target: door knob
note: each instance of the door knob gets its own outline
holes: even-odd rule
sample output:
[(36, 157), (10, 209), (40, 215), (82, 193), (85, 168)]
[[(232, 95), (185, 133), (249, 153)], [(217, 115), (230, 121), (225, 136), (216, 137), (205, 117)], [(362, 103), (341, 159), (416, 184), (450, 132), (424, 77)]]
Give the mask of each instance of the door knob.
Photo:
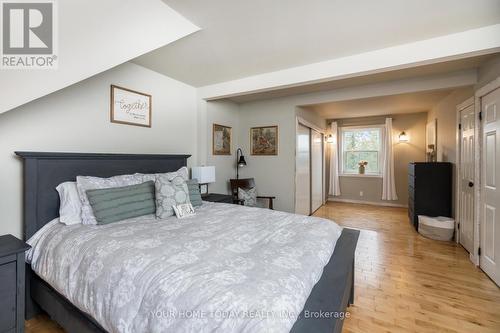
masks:
[(473, 187), (474, 185), (474, 183), (470, 181), (468, 184), (469, 187)]

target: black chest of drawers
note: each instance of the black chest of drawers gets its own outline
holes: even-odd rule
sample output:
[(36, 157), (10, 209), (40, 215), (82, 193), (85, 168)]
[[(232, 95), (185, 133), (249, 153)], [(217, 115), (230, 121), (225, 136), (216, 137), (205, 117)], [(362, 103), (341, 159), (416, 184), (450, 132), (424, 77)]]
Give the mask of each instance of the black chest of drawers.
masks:
[(437, 216), (442, 216), (451, 217), (452, 211), (452, 164), (447, 162), (415, 162), (408, 165), (408, 213), (410, 222), (418, 231), (418, 215)]

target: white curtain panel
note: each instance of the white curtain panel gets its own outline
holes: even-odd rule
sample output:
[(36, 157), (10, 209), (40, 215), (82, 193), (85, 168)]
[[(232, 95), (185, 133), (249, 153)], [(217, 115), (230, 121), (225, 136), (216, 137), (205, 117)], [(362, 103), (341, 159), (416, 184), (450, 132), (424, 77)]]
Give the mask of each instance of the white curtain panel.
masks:
[(331, 151), (330, 158), (330, 168), (329, 191), (329, 195), (335, 196), (339, 196), (341, 195), (339, 179), (339, 173), (338, 144), (339, 140), (338, 139), (338, 127), (337, 122), (331, 122), (331, 132), (333, 139), (333, 143), (330, 144)]
[(386, 118), (385, 126), (384, 145), (384, 158), (383, 179), (382, 200), (396, 200), (398, 199), (396, 191), (395, 179), (394, 166), (393, 143), (392, 118)]

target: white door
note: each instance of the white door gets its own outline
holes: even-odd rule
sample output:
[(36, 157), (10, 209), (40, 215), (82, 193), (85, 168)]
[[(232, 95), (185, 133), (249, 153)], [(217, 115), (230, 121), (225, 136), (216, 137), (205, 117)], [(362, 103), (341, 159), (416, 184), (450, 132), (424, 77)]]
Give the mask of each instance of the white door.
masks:
[(323, 134), (311, 128), (311, 213), (315, 212), (318, 209), (323, 205), (323, 139)]
[(481, 205), (480, 246), (481, 250), (480, 259), (480, 267), (500, 286), (500, 189), (498, 188), (500, 185), (500, 87), (482, 98), (481, 106), (483, 127), (482, 136), (481, 184)]
[(460, 223), (460, 242), (465, 249), (469, 252), (473, 251), (474, 200), (474, 166), (475, 162), (474, 155), (474, 136), (475, 120), (474, 106), (472, 104), (460, 112), (460, 118), (461, 130), (460, 134), (461, 140), (460, 165), (460, 191), (459, 195)]
[(295, 212), (298, 214), (309, 215), (311, 211), (311, 187), (310, 164), (310, 129), (298, 123), (296, 143), (296, 179), (295, 202)]

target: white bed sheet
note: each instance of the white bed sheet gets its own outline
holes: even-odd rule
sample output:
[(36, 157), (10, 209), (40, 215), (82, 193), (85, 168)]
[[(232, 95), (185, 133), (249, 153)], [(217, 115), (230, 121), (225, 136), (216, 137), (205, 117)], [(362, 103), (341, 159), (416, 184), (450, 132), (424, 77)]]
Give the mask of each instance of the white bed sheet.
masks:
[(328, 263), (342, 229), (332, 221), (264, 209), (217, 203), (204, 203), (197, 211), (196, 216), (180, 220), (173, 217), (158, 221), (152, 215), (102, 226), (88, 225), (64, 225), (56, 219), (43, 227), (27, 242), (33, 247), (27, 254), (27, 259), (34, 271), (81, 310), (91, 315), (102, 327), (112, 332), (289, 332), (302, 309), (314, 285), (321, 278), (324, 266)]

